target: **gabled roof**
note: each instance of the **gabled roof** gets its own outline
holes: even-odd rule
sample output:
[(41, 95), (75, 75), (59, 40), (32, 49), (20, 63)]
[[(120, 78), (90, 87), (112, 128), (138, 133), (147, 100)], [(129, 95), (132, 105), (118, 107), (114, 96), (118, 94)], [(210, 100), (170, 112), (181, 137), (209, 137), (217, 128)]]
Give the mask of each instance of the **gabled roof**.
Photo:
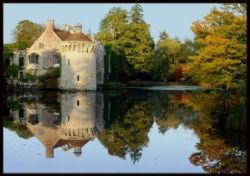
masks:
[(70, 41), (88, 41), (92, 42), (92, 41), (89, 37), (84, 34), (80, 32), (77, 32), (72, 34), (65, 40)]
[(64, 145), (69, 144), (74, 147), (81, 147), (86, 144), (89, 140), (68, 140), (60, 139), (56, 144), (54, 147), (55, 148), (60, 147)]
[(71, 33), (67, 31), (65, 31), (58, 29), (54, 29), (54, 31), (58, 36), (60, 38), (64, 41), (65, 40), (71, 35)]

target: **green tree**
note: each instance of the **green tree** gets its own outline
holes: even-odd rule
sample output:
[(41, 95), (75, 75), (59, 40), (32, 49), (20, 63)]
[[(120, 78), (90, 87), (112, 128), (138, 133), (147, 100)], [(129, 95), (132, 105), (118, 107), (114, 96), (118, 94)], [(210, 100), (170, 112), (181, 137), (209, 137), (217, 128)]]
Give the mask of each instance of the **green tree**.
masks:
[(107, 128), (103, 131), (98, 134), (98, 138), (101, 142), (108, 150), (109, 154), (121, 157), (121, 158), (125, 158), (126, 154), (130, 154), (132, 160), (135, 162), (139, 160), (142, 154), (141, 153), (142, 148), (147, 146), (148, 141), (149, 143), (148, 133), (153, 122), (153, 118), (151, 118), (150, 114), (151, 106), (152, 106), (148, 101), (135, 104), (132, 108), (128, 110), (124, 116), (118, 118), (111, 124), (109, 128)]
[(124, 52), (126, 59), (130, 65), (132, 65), (135, 70), (135, 71), (143, 73), (148, 73), (151, 71), (152, 67), (152, 59), (154, 46), (154, 42), (149, 30), (150, 26), (150, 25), (145, 23), (143, 19), (143, 10), (140, 4), (135, 4), (132, 8), (130, 12), (130, 16), (131, 16), (130, 22), (124, 34), (121, 38), (120, 42), (123, 48), (124, 48)]
[(105, 47), (106, 52), (105, 59), (105, 78), (107, 78), (109, 73), (109, 69), (111, 71), (111, 75), (109, 76), (109, 80), (114, 81), (124, 81), (131, 75), (129, 67), (124, 55), (123, 49), (119, 43), (121, 37), (123, 36), (128, 24), (128, 12), (125, 10), (117, 7), (113, 7), (108, 13), (105, 17), (102, 21), (101, 19), (99, 32), (95, 35), (96, 39), (100, 41)]
[(119, 38), (123, 35), (128, 23), (128, 12), (124, 9), (117, 7), (115, 7), (111, 9), (105, 17), (105, 18), (101, 20), (100, 24), (99, 31), (95, 36), (97, 40), (98, 40), (104, 45), (112, 43), (116, 43)]
[(141, 5), (137, 3), (131, 8), (131, 10), (130, 15), (131, 13), (131, 19), (133, 23), (145, 23), (143, 19), (143, 9)]
[(170, 79), (171, 79), (171, 69), (173, 66), (174, 65), (179, 63), (179, 55), (181, 47), (181, 43), (178, 40), (169, 38), (166, 32), (161, 32), (160, 35), (160, 40), (157, 42), (155, 51), (154, 52), (154, 79), (162, 81), (166, 81)]
[(8, 44), (4, 44), (3, 53), (3, 58), (5, 62), (6, 60), (11, 58), (13, 55), (13, 51), (14, 53), (15, 47), (16, 47), (14, 43), (10, 43)]
[(162, 31), (162, 33), (161, 31), (159, 36), (160, 40), (164, 40), (169, 39), (169, 36), (166, 31)]
[[(125, 81), (131, 78), (137, 77), (141, 73), (149, 73), (152, 67), (152, 56), (154, 45), (154, 43), (149, 30), (149, 25), (144, 22), (143, 17), (143, 10), (140, 4), (136, 4), (131, 8), (130, 17), (126, 10), (119, 8), (112, 8), (105, 17), (100, 23), (100, 31), (96, 34), (96, 38), (104, 45), (105, 45), (106, 51), (105, 63), (106, 73), (111, 69), (111, 73), (110, 77), (112, 81), (118, 81), (122, 80)], [(108, 70), (108, 65), (110, 67)]]
[(42, 33), (44, 29), (44, 27), (43, 26), (28, 20), (22, 20), (24, 21), (20, 21), (12, 32), (14, 42), (16, 43), (16, 47), (19, 49), (24, 49), (31, 46), (34, 42)]

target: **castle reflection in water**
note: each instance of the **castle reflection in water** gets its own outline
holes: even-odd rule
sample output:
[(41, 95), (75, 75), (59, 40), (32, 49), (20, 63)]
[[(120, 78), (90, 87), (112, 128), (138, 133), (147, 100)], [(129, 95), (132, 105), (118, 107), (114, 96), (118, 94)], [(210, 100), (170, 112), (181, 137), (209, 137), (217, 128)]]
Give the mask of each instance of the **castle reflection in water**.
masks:
[(97, 133), (104, 128), (103, 112), (104, 108), (103, 98), (103, 94), (92, 92), (94, 93), (80, 94), (74, 94), (76, 93), (68, 94), (58, 94), (56, 97), (57, 103), (52, 105), (48, 100), (49, 106), (39, 101), (37, 96), (33, 96), (31, 95), (23, 97), (13, 97), (16, 99), (25, 98), (26, 100), (21, 103), (21, 107), (15, 110), (10, 110), (10, 115), (13, 119), (15, 124), (20, 124), (25, 125), (36, 138), (43, 144), (46, 149), (46, 158), (54, 158), (54, 149), (60, 147), (65, 151), (73, 148), (75, 156), (80, 156), (82, 148), (87, 142), (96, 137)]

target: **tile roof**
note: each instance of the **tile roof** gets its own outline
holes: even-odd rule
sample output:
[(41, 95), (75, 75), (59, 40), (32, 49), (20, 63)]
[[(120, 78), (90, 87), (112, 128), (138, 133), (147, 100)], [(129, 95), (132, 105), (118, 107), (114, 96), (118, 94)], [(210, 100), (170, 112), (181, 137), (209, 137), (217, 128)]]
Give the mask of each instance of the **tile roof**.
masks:
[(69, 32), (58, 29), (54, 29), (54, 31), (58, 36), (60, 38), (64, 41), (65, 40), (72, 34)]
[(74, 33), (69, 36), (66, 40), (69, 41), (91, 41), (92, 43), (92, 41), (89, 37), (82, 33), (78, 32), (76, 33)]
[(70, 144), (74, 147), (81, 147), (86, 144), (89, 140), (68, 140), (60, 139), (56, 144), (54, 147), (55, 148), (60, 147), (67, 144)]

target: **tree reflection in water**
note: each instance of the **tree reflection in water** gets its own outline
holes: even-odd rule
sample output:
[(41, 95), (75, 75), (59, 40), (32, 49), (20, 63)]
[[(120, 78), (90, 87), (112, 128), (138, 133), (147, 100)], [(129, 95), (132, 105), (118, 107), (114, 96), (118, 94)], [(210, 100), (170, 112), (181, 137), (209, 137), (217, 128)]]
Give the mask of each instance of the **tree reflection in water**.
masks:
[[(149, 139), (148, 135), (154, 121), (157, 125), (160, 133), (167, 134), (169, 129), (177, 129), (180, 124), (187, 128), (192, 129), (200, 140), (196, 145), (198, 152), (191, 154), (189, 158), (190, 162), (196, 166), (201, 166), (208, 173), (246, 173), (246, 139), (243, 133), (246, 128), (246, 108), (245, 106), (246, 98), (233, 93), (211, 91), (207, 92), (202, 91), (188, 92), (146, 91), (134, 91), (130, 90), (121, 94), (106, 92), (102, 93), (66, 94), (53, 93), (47, 94), (39, 94), (31, 96), (9, 96), (7, 103), (10, 113), (7, 113), (4, 119), (4, 126), (9, 129), (14, 131), (21, 137), (27, 139), (34, 135), (46, 146), (46, 142), (53, 136), (52, 148), (61, 147), (66, 151), (73, 147), (76, 155), (81, 154), (81, 147), (90, 140), (96, 137), (107, 150), (110, 155), (119, 157), (125, 159), (128, 154), (135, 165), (139, 161), (143, 153), (143, 149), (149, 145)], [(51, 128), (53, 133), (44, 133), (46, 140), (37, 135)], [(34, 133), (33, 127), (40, 125), (40, 133)]]

